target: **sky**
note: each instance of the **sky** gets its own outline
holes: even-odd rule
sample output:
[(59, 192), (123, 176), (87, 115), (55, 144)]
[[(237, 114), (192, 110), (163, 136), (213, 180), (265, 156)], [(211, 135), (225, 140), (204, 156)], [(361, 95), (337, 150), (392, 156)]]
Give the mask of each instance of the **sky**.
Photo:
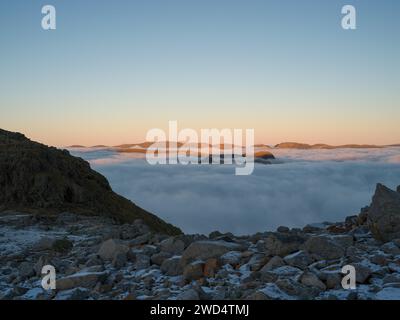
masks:
[[(396, 0), (270, 0), (51, 0), (42, 1), (1, 0), (0, 6), (0, 128), (22, 132), (31, 138), (50, 145), (63, 146), (74, 144), (92, 145), (101, 144), (111, 145), (144, 141), (148, 130), (154, 128), (167, 128), (169, 120), (177, 120), (180, 128), (231, 128), (254, 128), (256, 143), (274, 144), (284, 141), (337, 144), (354, 143), (386, 144), (400, 143), (400, 2)], [(357, 11), (357, 30), (343, 30), (341, 26), (341, 7), (347, 4), (354, 5)], [(57, 30), (44, 31), (41, 27), (42, 5), (54, 4), (57, 14)]]

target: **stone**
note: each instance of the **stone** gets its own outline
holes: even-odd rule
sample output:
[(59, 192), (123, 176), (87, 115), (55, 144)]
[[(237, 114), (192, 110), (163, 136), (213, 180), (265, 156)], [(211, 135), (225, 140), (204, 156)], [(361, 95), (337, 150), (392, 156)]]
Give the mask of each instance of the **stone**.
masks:
[(214, 231), (209, 234), (209, 238), (211, 239), (215, 239), (221, 236), (223, 236), (223, 234), (217, 230), (215, 231)]
[(326, 290), (326, 286), (325, 285), (314, 273), (310, 272), (306, 272), (301, 275), (300, 280), (301, 283), (307, 286), (314, 287), (322, 291), (324, 291)]
[(191, 281), (200, 279), (203, 275), (204, 262), (202, 261), (196, 261), (189, 264), (188, 264), (184, 267), (183, 274), (184, 279), (190, 282)]
[(69, 276), (63, 278), (57, 279), (56, 286), (56, 290), (60, 291), (67, 290), (79, 287), (89, 288), (93, 288), (97, 283), (105, 281), (107, 277), (107, 273), (103, 272), (86, 272), (82, 271), (84, 272), (79, 272)]
[(400, 298), (400, 288), (398, 287), (385, 287), (376, 294), (375, 298), (378, 300), (399, 300)]
[(282, 233), (289, 233), (290, 231), (290, 229), (288, 227), (284, 226), (280, 226), (277, 228), (277, 232)]
[(369, 255), (369, 260), (373, 263), (382, 266), (386, 266), (388, 264), (388, 260), (386, 255), (385, 254), (377, 253), (378, 254), (374, 254), (370, 256)]
[(186, 290), (180, 293), (176, 296), (176, 300), (200, 300), (198, 292), (194, 289), (191, 288), (191, 289)]
[(342, 235), (335, 235), (331, 236), (332, 241), (333, 241), (341, 246), (345, 249), (353, 245), (354, 243), (354, 239), (352, 235), (344, 234), (340, 234)]
[(304, 300), (308, 300), (312, 299), (321, 292), (321, 290), (315, 287), (309, 286), (307, 286), (297, 281), (292, 278), (278, 278), (275, 283), (282, 291), (286, 293), (290, 296), (294, 298)]
[(63, 239), (58, 239), (53, 242), (52, 246), (52, 250), (59, 253), (66, 253), (72, 249), (73, 247), (73, 242), (65, 238)]
[(235, 266), (239, 264), (241, 260), (242, 256), (242, 253), (238, 251), (229, 251), (221, 256), (220, 259), (222, 265), (229, 264), (233, 266)]
[(284, 257), (284, 259), (283, 259), (285, 263), (291, 266), (297, 267), (301, 269), (304, 269), (313, 262), (313, 260), (310, 255), (306, 252), (301, 250), (302, 251), (299, 251)]
[(368, 211), (367, 224), (375, 238), (380, 241), (387, 242), (400, 237), (400, 193), (389, 189), (381, 184), (377, 184), (375, 193)]
[(183, 273), (183, 269), (180, 262), (181, 260), (181, 256), (174, 256), (172, 257), (164, 260), (160, 267), (161, 271), (168, 276), (175, 276), (179, 275)]
[(353, 265), (356, 271), (356, 282), (361, 284), (366, 283), (366, 282), (370, 276), (371, 276), (372, 272), (371, 268), (369, 267), (364, 263), (355, 263)]
[(274, 256), (261, 268), (260, 272), (264, 272), (273, 270), (274, 269), (285, 265), (285, 264), (284, 260), (280, 257), (278, 256)]
[(71, 289), (58, 292), (55, 298), (53, 299), (58, 300), (84, 300), (88, 298), (90, 293), (90, 291), (88, 289), (84, 288), (73, 288), (75, 289)]
[(185, 248), (185, 243), (181, 240), (175, 237), (171, 237), (162, 241), (160, 244), (161, 251), (169, 253), (173, 255), (181, 255), (183, 252)]
[(342, 276), (342, 275), (337, 272), (326, 272), (325, 276), (325, 280), (326, 288), (329, 289), (334, 289), (340, 286), (341, 286)]
[(54, 238), (46, 237), (42, 237), (33, 247), (34, 250), (40, 251), (44, 250), (48, 250), (52, 249), (53, 243), (57, 240)]
[(153, 235), (151, 232), (149, 232), (145, 234), (139, 236), (134, 239), (130, 240), (129, 243), (132, 246), (138, 246), (143, 245), (149, 243)]
[(86, 263), (86, 266), (89, 267), (100, 265), (104, 264), (103, 263), (103, 260), (97, 255), (93, 255), (95, 256), (90, 257)]
[(252, 295), (250, 297), (251, 300), (294, 300), (294, 298), (290, 296), (279, 288), (275, 283), (267, 283), (263, 288), (259, 289)]
[(342, 246), (332, 240), (331, 237), (325, 236), (313, 236), (306, 241), (304, 245), (304, 250), (310, 253), (318, 256), (323, 259), (331, 260), (338, 259), (344, 256), (346, 250)]
[(211, 258), (206, 260), (204, 267), (204, 276), (207, 277), (214, 277), (216, 273), (219, 268), (220, 265), (217, 258)]
[(22, 300), (47, 300), (51, 299), (52, 295), (52, 292), (48, 291), (43, 290), (45, 289), (39, 288), (32, 288), (24, 293), (21, 297)]
[(400, 238), (398, 239), (393, 239), (392, 242), (397, 246), (400, 248)]
[(393, 255), (400, 255), (400, 248), (392, 242), (386, 242), (381, 248), (385, 253)]
[(125, 224), (120, 227), (120, 238), (124, 240), (128, 240), (136, 238), (140, 236), (149, 232), (150, 231), (148, 226), (142, 223), (137, 224), (133, 223), (135, 224)]
[(383, 284), (394, 283), (400, 283), (400, 274), (398, 273), (392, 273), (394, 274), (389, 274), (385, 276), (382, 280)]
[(265, 246), (267, 254), (272, 256), (277, 255), (283, 257), (289, 254), (299, 250), (301, 245), (306, 241), (306, 237), (299, 233), (284, 233), (277, 232), (273, 233), (270, 233), (265, 240)]
[(141, 253), (137, 253), (135, 256), (135, 259), (134, 266), (137, 270), (144, 269), (148, 268), (150, 265), (150, 257), (147, 255)]
[(257, 271), (261, 269), (265, 264), (269, 262), (270, 258), (267, 256), (261, 253), (255, 253), (246, 264), (250, 269), (250, 271)]
[(218, 258), (224, 254), (230, 251), (242, 251), (245, 249), (241, 245), (234, 243), (218, 240), (220, 241), (199, 241), (191, 243), (188, 248), (184, 251), (182, 256), (181, 261), (182, 266), (184, 266), (192, 261), (197, 260), (206, 260), (210, 258)]
[(303, 228), (303, 232), (308, 233), (315, 233), (324, 231), (329, 225), (330, 224), (320, 223), (316, 223), (312, 224), (308, 224)]
[(128, 248), (127, 246), (123, 245), (117, 240), (113, 239), (109, 239), (101, 244), (100, 248), (97, 254), (101, 257), (100, 258), (106, 261), (108, 260), (111, 261), (114, 259), (117, 254), (122, 253), (127, 253), (129, 249)]
[(279, 277), (295, 277), (299, 276), (303, 272), (301, 269), (294, 267), (285, 265), (285, 266), (278, 267), (270, 271), (272, 273), (278, 276)]
[(151, 263), (152, 263), (159, 266), (163, 263), (163, 261), (171, 257), (172, 255), (171, 253), (165, 252), (158, 252), (160, 253), (156, 253), (151, 256)]
[(115, 268), (119, 269), (124, 267), (125, 266), (127, 261), (127, 257), (126, 253), (121, 252), (116, 254), (112, 262), (112, 266)]
[(33, 269), (34, 265), (32, 263), (28, 262), (22, 262), (19, 267), (18, 269), (19, 273), (19, 276), (24, 279), (28, 278), (34, 275), (35, 274), (34, 267)]
[(47, 256), (40, 256), (38, 260), (34, 266), (33, 267), (34, 271), (37, 277), (42, 275), (42, 268), (46, 265), (52, 264), (50, 262), (50, 258)]

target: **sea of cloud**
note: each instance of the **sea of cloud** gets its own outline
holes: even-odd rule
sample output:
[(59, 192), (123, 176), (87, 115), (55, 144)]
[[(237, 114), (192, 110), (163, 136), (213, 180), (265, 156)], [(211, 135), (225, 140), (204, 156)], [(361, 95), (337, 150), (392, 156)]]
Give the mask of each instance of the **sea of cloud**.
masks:
[(89, 161), (94, 169), (105, 175), (116, 192), (130, 199), (138, 205), (190, 233), (208, 233), (214, 230), (239, 234), (248, 234), (260, 231), (272, 230), (278, 226), (301, 227), (308, 223), (328, 221), (339, 221), (350, 215), (359, 213), (360, 208), (370, 203), (376, 183), (380, 182), (392, 188), (400, 184), (400, 147), (380, 149), (293, 150), (271, 150), (281, 163), (270, 165), (257, 164), (251, 176), (236, 176), (232, 165), (165, 165), (151, 166), (144, 160), (142, 155), (128, 154), (120, 154), (105, 150), (71, 150), (72, 154), (80, 156)]

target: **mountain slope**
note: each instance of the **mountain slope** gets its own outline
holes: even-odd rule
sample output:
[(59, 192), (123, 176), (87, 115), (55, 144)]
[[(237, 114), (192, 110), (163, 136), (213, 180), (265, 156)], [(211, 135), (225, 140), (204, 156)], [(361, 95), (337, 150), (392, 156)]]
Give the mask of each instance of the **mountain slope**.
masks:
[(46, 146), (30, 140), (20, 133), (14, 133), (0, 129), (0, 211), (9, 210), (36, 212), (40, 214), (55, 214), (66, 211), (80, 214), (109, 216), (120, 222), (132, 222), (136, 219), (141, 219), (154, 231), (170, 234), (177, 234), (182, 233), (179, 229), (165, 222), (156, 216), (142, 209), (113, 191), (105, 177), (91, 169), (89, 163), (80, 158), (71, 156), (68, 151)]

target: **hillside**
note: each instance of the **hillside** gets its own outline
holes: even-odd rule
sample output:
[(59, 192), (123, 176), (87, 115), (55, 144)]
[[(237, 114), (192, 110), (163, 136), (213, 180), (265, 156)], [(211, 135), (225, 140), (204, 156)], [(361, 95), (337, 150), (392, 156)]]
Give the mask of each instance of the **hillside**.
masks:
[(141, 219), (155, 231), (170, 234), (177, 234), (182, 233), (179, 229), (165, 222), (156, 216), (142, 209), (113, 191), (105, 177), (91, 169), (89, 163), (80, 158), (71, 156), (68, 151), (46, 146), (30, 140), (20, 133), (13, 133), (0, 129), (0, 186), (2, 191), (0, 195), (0, 211), (13, 210), (27, 212), (34, 212), (38, 214), (58, 214), (66, 211), (79, 214), (108, 216), (120, 222), (132, 222), (136, 219)]

